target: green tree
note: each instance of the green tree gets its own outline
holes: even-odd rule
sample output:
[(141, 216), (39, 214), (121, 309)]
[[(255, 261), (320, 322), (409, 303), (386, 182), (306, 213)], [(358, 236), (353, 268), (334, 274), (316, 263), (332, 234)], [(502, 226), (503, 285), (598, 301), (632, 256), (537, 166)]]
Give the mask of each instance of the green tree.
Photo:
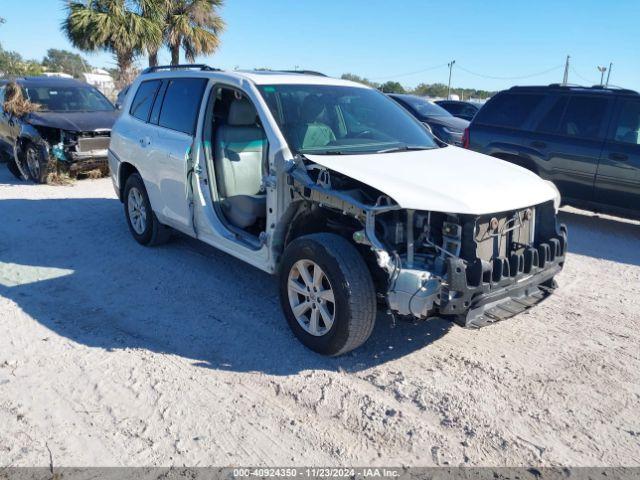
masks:
[(84, 51), (92, 52), (101, 50), (111, 52), (115, 57), (119, 72), (120, 87), (130, 83), (135, 78), (134, 60), (136, 56), (149, 51), (162, 43), (162, 29), (158, 23), (142, 15), (142, 12), (156, 4), (159, 0), (73, 0), (68, 3), (66, 19), (62, 23), (62, 29), (74, 46)]
[(49, 49), (42, 63), (43, 67), (50, 71), (64, 72), (72, 75), (77, 78), (79, 78), (81, 73), (89, 71), (90, 67), (87, 61), (80, 55), (66, 50), (54, 49)]
[(18, 52), (4, 50), (0, 44), (0, 74), (20, 76), (36, 76), (42, 74), (43, 70), (42, 66), (36, 60), (25, 60)]
[(382, 84), (381, 89), (384, 93), (399, 93), (401, 94), (406, 92), (406, 91), (402, 85), (398, 82), (394, 81), (387, 81), (386, 83)]
[(359, 83), (378, 89), (380, 88), (380, 84), (369, 80), (366, 78), (350, 73), (344, 73), (341, 77), (342, 79)]
[[(193, 63), (197, 55), (210, 55), (218, 49), (220, 44), (220, 36), (225, 27), (225, 23), (218, 13), (223, 4), (223, 0), (162, 0), (144, 10), (145, 17), (162, 26), (163, 32), (163, 42), (169, 49), (171, 53), (171, 64), (176, 65), (180, 63), (180, 50), (184, 50), (186, 61)], [(149, 66), (155, 66), (158, 62), (158, 51), (161, 45), (149, 51)]]

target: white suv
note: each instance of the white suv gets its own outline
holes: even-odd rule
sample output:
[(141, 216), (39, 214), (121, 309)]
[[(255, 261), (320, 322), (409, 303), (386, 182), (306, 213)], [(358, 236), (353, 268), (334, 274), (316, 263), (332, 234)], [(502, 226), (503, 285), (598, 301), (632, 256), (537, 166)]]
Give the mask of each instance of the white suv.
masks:
[(373, 330), (378, 305), (392, 314), (424, 319), (438, 314), (471, 328), (513, 316), (542, 300), (555, 288), (554, 276), (562, 269), (567, 245), (566, 229), (557, 223), (558, 192), (552, 184), (513, 164), (441, 143), (405, 110), (379, 92), (365, 86), (312, 73), (218, 71), (203, 65), (178, 68), (161, 67), (147, 70), (132, 85), (112, 133), (109, 158), (114, 186), (121, 200), (132, 235), (143, 245), (155, 245), (167, 239), (172, 228), (193, 236), (267, 272), (279, 274), (281, 305), (292, 331), (309, 349), (336, 356), (362, 345)]

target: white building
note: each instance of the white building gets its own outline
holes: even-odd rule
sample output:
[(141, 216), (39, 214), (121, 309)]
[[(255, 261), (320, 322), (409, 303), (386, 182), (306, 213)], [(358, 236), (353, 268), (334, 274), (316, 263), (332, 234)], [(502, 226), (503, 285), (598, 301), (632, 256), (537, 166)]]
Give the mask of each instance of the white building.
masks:
[(113, 99), (117, 93), (116, 90), (114, 81), (110, 74), (105, 70), (96, 68), (91, 71), (91, 73), (83, 73), (82, 76), (84, 78), (85, 82), (95, 87), (103, 93), (106, 97)]

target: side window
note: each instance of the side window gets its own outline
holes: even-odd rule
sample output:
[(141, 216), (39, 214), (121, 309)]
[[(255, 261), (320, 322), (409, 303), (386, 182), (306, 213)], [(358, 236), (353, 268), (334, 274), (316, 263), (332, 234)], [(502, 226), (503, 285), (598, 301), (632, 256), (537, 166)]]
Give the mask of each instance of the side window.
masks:
[(560, 133), (567, 136), (583, 138), (597, 138), (601, 137), (601, 126), (604, 120), (609, 100), (603, 97), (598, 97), (583, 95), (576, 95), (571, 97), (560, 125)]
[(150, 113), (156, 93), (161, 83), (160, 79), (159, 80), (146, 81), (141, 83), (136, 93), (130, 109), (130, 114), (135, 117), (146, 122), (149, 118)]
[(538, 107), (545, 97), (545, 94), (515, 93), (504, 93), (495, 97), (486, 104), (479, 112), (476, 118), (476, 123), (517, 129), (523, 127), (526, 122), (534, 110)]
[(1, 88), (0, 86), (0, 108), (1, 110), (4, 103), (4, 100), (5, 88), (3, 85)]
[(636, 100), (622, 99), (623, 104), (614, 122), (614, 140), (618, 142), (637, 145), (640, 144), (640, 101)]
[(158, 124), (163, 127), (182, 132), (194, 136), (196, 127), (198, 114), (203, 94), (207, 81), (206, 79), (192, 78), (178, 78), (169, 81), (163, 101), (159, 118)]
[(459, 114), (461, 113), (464, 106), (459, 104), (446, 104), (445, 109), (454, 115)]
[(536, 127), (536, 131), (544, 133), (553, 133), (557, 132), (562, 118), (568, 102), (568, 96), (559, 96), (555, 101), (551, 107), (543, 116)]

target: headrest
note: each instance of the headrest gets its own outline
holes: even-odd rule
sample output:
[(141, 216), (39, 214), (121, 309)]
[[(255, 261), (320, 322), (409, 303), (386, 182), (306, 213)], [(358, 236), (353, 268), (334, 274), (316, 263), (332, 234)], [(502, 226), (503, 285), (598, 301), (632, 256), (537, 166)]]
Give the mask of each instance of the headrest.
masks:
[(312, 123), (316, 121), (318, 117), (323, 111), (325, 106), (319, 95), (309, 94), (304, 99), (302, 105), (301, 116), (303, 120), (307, 123)]
[(230, 106), (227, 124), (231, 126), (249, 126), (256, 125), (257, 113), (254, 107), (248, 99), (243, 98), (239, 100), (234, 98)]

